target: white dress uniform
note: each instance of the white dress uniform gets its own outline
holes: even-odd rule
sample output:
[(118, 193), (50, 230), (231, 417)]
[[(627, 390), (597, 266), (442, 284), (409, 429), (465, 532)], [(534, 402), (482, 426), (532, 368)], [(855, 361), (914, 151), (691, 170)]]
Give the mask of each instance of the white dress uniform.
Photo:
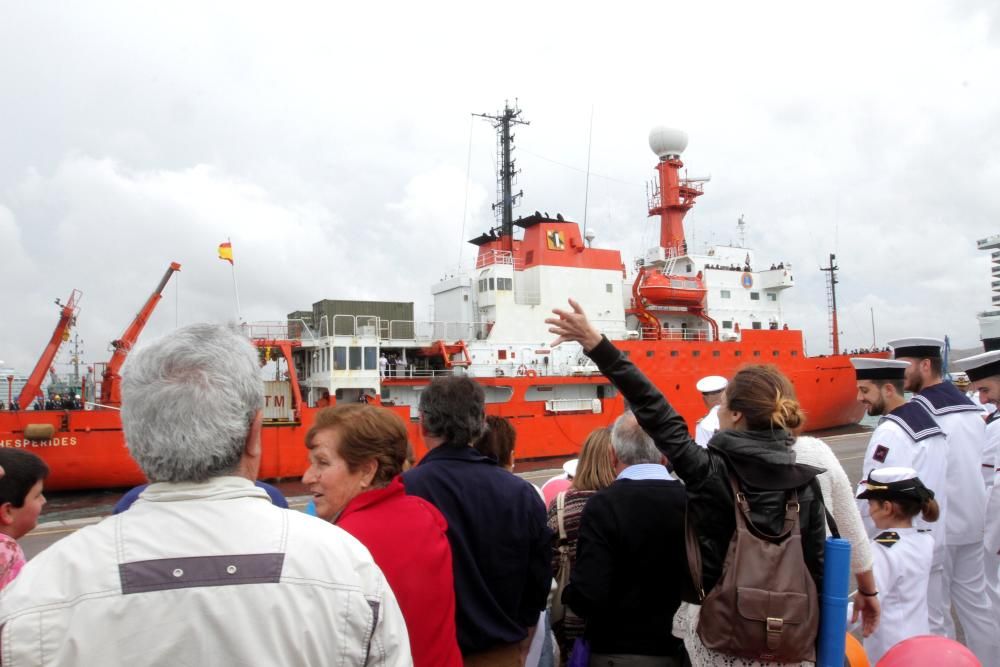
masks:
[(948, 503), (946, 527), (947, 557), (939, 586), (933, 580), (929, 595), (931, 632), (953, 636), (952, 624), (946, 601), (948, 595), (965, 632), (968, 646), (984, 664), (999, 665), (997, 626), (986, 589), (983, 542), (985, 519), (986, 491), (981, 471), (986, 438), (985, 425), (979, 409), (950, 383), (941, 383), (924, 389), (912, 399), (926, 408), (946, 434), (948, 442), (948, 477), (945, 492)]
[(916, 527), (906, 528), (895, 528), (880, 532), (872, 541), (873, 569), (881, 606), (881, 617), (878, 628), (868, 637), (863, 640), (863, 646), (871, 664), (875, 665), (891, 647), (909, 637), (929, 634), (927, 595), (927, 586), (917, 584), (929, 580), (933, 556), (934, 540), (930, 533)]
[[(707, 447), (709, 440), (720, 429), (720, 424), (718, 416), (719, 406), (717, 405), (712, 407), (706, 415), (695, 426), (695, 442), (702, 447)], [(704, 395), (715, 394), (723, 391), (728, 386), (728, 381), (725, 377), (714, 375), (701, 378), (696, 384), (696, 389)]]
[(707, 447), (709, 441), (714, 434), (719, 430), (720, 426), (718, 415), (719, 407), (721, 407), (717, 405), (712, 407), (709, 411), (696, 425), (695, 440), (697, 444), (703, 447)]
[[(871, 437), (862, 466), (862, 480), (858, 488), (858, 494), (863, 491), (872, 470), (883, 467), (901, 467), (912, 468), (928, 488), (934, 491), (940, 510), (940, 517), (937, 522), (928, 523), (918, 516), (913, 521), (917, 528), (929, 530), (935, 544), (935, 565), (942, 568), (945, 558), (945, 520), (948, 509), (947, 496), (945, 492), (948, 462), (946, 437), (935, 421), (923, 408), (911, 402), (901, 406), (881, 418)], [(879, 532), (870, 519), (867, 500), (858, 500), (859, 508), (870, 538)]]

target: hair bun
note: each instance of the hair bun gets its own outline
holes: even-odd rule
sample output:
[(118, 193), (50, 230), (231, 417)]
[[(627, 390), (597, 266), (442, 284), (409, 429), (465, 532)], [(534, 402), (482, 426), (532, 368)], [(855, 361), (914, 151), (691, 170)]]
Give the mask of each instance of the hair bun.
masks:
[(779, 395), (777, 399), (774, 411), (772, 414), (772, 423), (790, 431), (799, 428), (804, 422), (804, 416), (797, 401), (791, 398), (785, 397)]

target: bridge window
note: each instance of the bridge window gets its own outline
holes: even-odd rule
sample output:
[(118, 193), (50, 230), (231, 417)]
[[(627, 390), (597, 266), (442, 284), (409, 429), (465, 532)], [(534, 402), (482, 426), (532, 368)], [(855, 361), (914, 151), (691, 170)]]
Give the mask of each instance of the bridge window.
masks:
[(512, 278), (497, 278), (497, 289), (504, 291), (512, 291)]
[(758, 292), (751, 292), (750, 295), (751, 300), (758, 301), (760, 300), (760, 293)]
[(768, 301), (776, 302), (777, 300), (777, 294), (773, 292), (769, 292), (768, 291), (767, 296)]
[(375, 347), (364, 347), (364, 366), (365, 370), (377, 370), (377, 351)]
[(333, 347), (334, 357), (334, 369), (339, 371), (347, 369), (347, 347)]
[(725, 329), (731, 329), (733, 324), (732, 321), (728, 320), (723, 320), (722, 323), (722, 327)]
[(731, 294), (730, 290), (721, 290), (720, 294), (722, 299), (727, 299), (731, 298)]
[(495, 290), (495, 281), (492, 277), (488, 279), (488, 289), (491, 291)]
[(349, 370), (360, 370), (362, 367), (362, 348), (357, 346), (351, 346), (349, 349)]

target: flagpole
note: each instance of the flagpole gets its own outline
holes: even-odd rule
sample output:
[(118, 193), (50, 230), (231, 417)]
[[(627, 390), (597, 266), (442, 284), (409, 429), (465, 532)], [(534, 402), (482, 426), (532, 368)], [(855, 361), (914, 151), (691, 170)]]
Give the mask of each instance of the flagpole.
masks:
[[(242, 324), (241, 308), (240, 305), (237, 280), (235, 270), (235, 263), (233, 258), (230, 259), (234, 288), (234, 292), (237, 310), (237, 323)], [(227, 242), (230, 243), (230, 250), (232, 250), (231, 245), (231, 238), (227, 237)]]

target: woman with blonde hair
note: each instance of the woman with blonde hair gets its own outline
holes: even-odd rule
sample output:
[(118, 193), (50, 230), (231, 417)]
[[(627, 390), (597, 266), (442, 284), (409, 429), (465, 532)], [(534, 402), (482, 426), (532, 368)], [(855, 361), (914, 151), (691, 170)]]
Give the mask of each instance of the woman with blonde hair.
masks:
[[(575, 474), (569, 489), (559, 494), (548, 510), (548, 525), (553, 534), (553, 573), (558, 577), (562, 559), (561, 546), (568, 555), (567, 565), (571, 570), (575, 560), (580, 521), (586, 502), (598, 491), (611, 485), (615, 479), (615, 472), (611, 457), (611, 436), (609, 428), (599, 428), (590, 433), (582, 447)], [(584, 621), (567, 609), (562, 619), (553, 619), (552, 627), (560, 649), (560, 663), (565, 666), (576, 637), (583, 637)], [(562, 516), (562, 531), (565, 535), (564, 539), (560, 537), (560, 505)]]

